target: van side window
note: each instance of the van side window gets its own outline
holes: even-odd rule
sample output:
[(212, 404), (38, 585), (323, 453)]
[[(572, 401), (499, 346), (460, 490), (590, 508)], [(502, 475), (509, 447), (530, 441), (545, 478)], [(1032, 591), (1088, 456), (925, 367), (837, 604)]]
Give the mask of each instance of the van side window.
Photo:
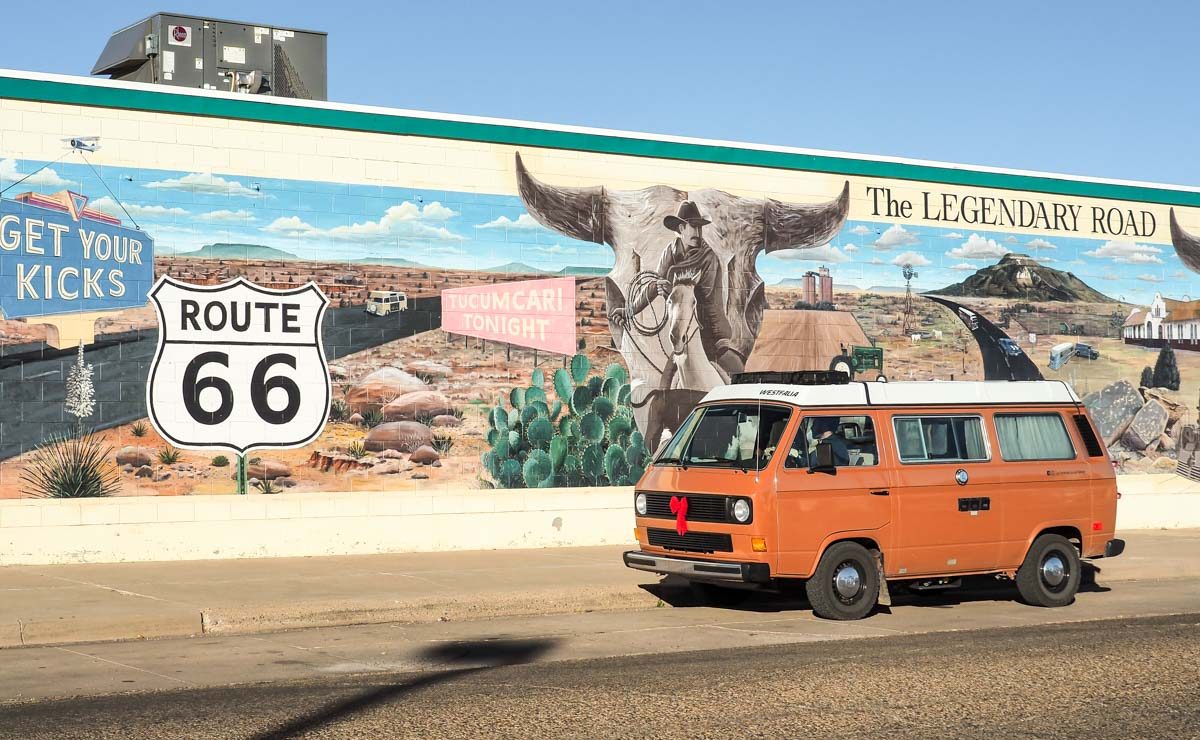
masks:
[(1104, 453), (1103, 449), (1088, 418), (1085, 414), (1076, 414), (1073, 418), (1090, 457), (1103, 457)]
[(938, 416), (904, 417), (896, 416), (893, 421), (901, 461), (905, 463), (986, 461), (989, 457), (983, 431), (981, 418), (977, 416)]
[(873, 421), (870, 416), (854, 416), (816, 416), (804, 418), (789, 450), (785, 463), (786, 468), (809, 468), (809, 456), (814, 450), (819, 439), (827, 439), (832, 445), (835, 465), (839, 467), (874, 466), (879, 463)]
[(995, 414), (994, 419), (1002, 456), (1007, 461), (1054, 460), (1075, 459), (1075, 452), (1060, 413), (1030, 413), (1026, 414)]

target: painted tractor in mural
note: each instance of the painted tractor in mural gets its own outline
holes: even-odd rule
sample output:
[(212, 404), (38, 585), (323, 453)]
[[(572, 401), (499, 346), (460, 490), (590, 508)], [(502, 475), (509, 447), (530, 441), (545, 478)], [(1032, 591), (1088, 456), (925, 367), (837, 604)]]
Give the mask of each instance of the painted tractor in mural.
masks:
[(848, 351), (845, 345), (841, 345), (841, 353), (832, 360), (829, 367), (830, 371), (837, 371), (845, 373), (851, 380), (865, 373), (869, 373), (866, 379), (887, 381), (883, 371), (884, 350), (880, 347), (869, 346), (852, 346)]
[(630, 406), (647, 443), (656, 445), (663, 434), (675, 429), (702, 396), (743, 368), (757, 336), (766, 302), (764, 284), (754, 265), (759, 252), (817, 247), (828, 242), (842, 226), (849, 207), (849, 182), (833, 200), (811, 205), (737, 196), (711, 188), (686, 191), (663, 185), (636, 190), (611, 190), (603, 186), (571, 187), (546, 184), (532, 177), (518, 152), (515, 163), (518, 191), (528, 213), (541, 224), (567, 237), (611, 246), (616, 261), (606, 280), (606, 297), (611, 334), (631, 374)]

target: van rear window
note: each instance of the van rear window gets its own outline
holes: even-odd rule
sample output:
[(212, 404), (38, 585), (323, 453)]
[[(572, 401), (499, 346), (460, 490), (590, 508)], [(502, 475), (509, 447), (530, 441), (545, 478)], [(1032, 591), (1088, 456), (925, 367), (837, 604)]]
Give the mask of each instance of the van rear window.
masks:
[(919, 417), (894, 417), (893, 422), (901, 461), (905, 463), (986, 461), (989, 457), (980, 416), (923, 416)]
[(1075, 452), (1060, 413), (1031, 413), (1027, 414), (995, 414), (994, 419), (1002, 456), (1007, 461), (1058, 460), (1075, 459)]

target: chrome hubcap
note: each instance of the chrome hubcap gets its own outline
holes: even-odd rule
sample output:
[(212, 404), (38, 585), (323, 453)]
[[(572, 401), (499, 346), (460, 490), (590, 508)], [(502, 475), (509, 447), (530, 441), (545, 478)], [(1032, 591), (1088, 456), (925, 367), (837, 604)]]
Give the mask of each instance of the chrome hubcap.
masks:
[(1068, 575), (1066, 566), (1063, 560), (1057, 555), (1051, 555), (1043, 561), (1041, 569), (1041, 575), (1046, 584), (1053, 588), (1061, 585), (1066, 579)]
[(853, 563), (846, 562), (839, 566), (834, 575), (834, 586), (840, 598), (844, 600), (853, 599), (860, 592), (862, 585), (862, 576)]

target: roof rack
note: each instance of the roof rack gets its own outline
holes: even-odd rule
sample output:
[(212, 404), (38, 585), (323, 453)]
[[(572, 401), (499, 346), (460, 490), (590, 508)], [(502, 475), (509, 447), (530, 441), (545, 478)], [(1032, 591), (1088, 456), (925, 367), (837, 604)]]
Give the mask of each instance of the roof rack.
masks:
[(850, 383), (849, 375), (842, 371), (764, 371), (760, 372), (749, 372), (735, 373), (732, 377), (731, 384), (737, 385), (748, 384), (821, 385), (842, 385)]

